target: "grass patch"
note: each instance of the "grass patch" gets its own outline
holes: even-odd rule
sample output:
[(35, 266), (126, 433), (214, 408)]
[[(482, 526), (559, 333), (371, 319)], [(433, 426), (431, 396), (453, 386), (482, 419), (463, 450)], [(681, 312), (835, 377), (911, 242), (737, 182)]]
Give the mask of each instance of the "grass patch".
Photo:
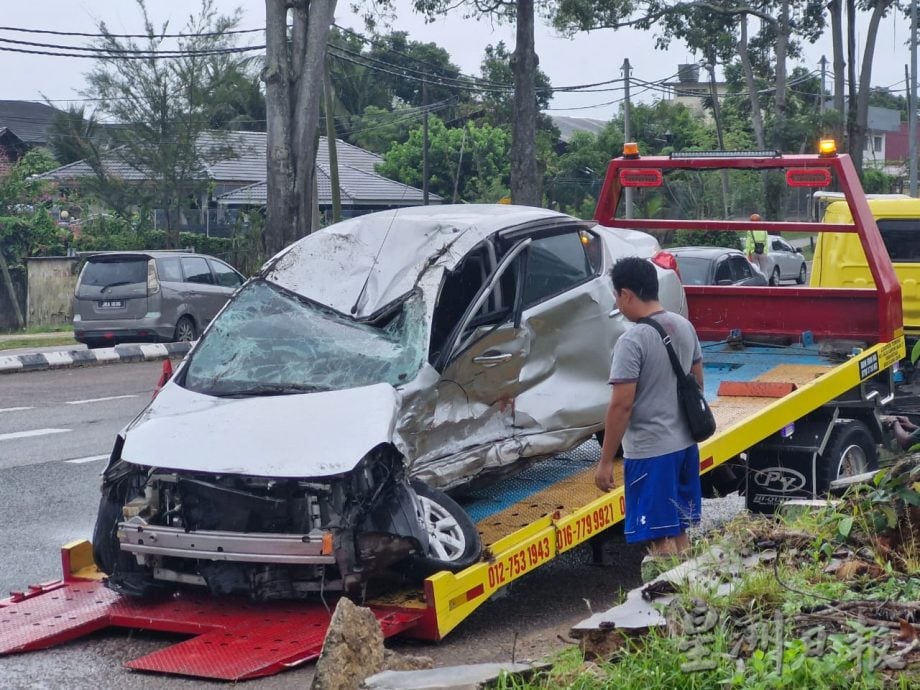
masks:
[(60, 337), (24, 338), (12, 340), (0, 341), (0, 351), (6, 350), (65, 345), (72, 345), (76, 347), (79, 344), (70, 336), (62, 336)]
[(51, 333), (67, 333), (73, 331), (73, 325), (69, 324), (61, 324), (29, 327), (21, 330), (13, 331), (7, 331), (2, 334), (6, 335), (25, 335)]
[(920, 536), (920, 454), (903, 459), (878, 476), (873, 486), (854, 488), (839, 505), (782, 519), (743, 515), (694, 546), (694, 555), (710, 559), (696, 568), (690, 580), (679, 583), (673, 597), (658, 604), (668, 624), (636, 638), (614, 630), (607, 633), (619, 644), (585, 649), (616, 649), (608, 659), (589, 659), (576, 647), (554, 657), (551, 668), (528, 679), (504, 676), (495, 687), (504, 690), (547, 690), (559, 688), (578, 690), (729, 689), (807, 688), (820, 690), (920, 687)]

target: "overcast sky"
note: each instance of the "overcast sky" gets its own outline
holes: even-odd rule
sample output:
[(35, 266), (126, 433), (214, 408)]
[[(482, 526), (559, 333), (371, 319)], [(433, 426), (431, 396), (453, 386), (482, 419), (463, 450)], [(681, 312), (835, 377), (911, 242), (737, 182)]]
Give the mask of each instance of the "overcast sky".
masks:
[[(620, 77), (624, 57), (631, 61), (634, 77), (650, 82), (674, 78), (678, 64), (697, 60), (678, 40), (665, 52), (655, 50), (653, 34), (626, 30), (597, 32), (568, 39), (557, 37), (552, 29), (538, 23), (536, 44), (541, 66), (555, 87), (600, 82)], [(78, 32), (95, 32), (99, 20), (104, 20), (112, 33), (140, 33), (142, 28), (139, 11), (132, 0), (5, 0), (2, 23), (8, 27)], [(41, 100), (44, 96), (65, 106), (69, 99), (79, 100), (92, 60), (23, 54), (0, 51), (1, 99)], [(408, 10), (407, 0), (395, 0), (400, 10), (391, 28), (407, 31), (413, 40), (434, 42), (445, 48), (464, 73), (477, 75), (485, 46), (503, 39), (510, 50), (514, 45), (514, 32), (511, 26), (496, 25), (488, 21), (464, 20), (459, 12), (427, 26), (422, 18)], [(883, 21), (877, 45), (873, 70), (873, 85), (905, 89), (904, 66), (910, 58), (907, 44), (909, 23), (901, 18), (890, 17)], [(614, 91), (556, 94), (551, 104), (554, 114), (609, 119), (618, 109), (623, 94), (617, 84)], [(199, 7), (195, 0), (149, 0), (150, 14), (158, 22), (169, 19), (171, 32), (181, 31), (189, 12)], [(264, 0), (217, 0), (217, 6), (227, 12), (238, 6), (245, 12), (240, 28), (264, 27)], [(15, 33), (0, 28), (0, 39), (26, 40), (42, 43), (85, 45), (91, 39), (83, 38)], [(349, 0), (339, 0), (336, 22), (362, 32), (362, 19), (352, 14)], [(822, 53), (831, 59), (830, 41), (828, 37), (815, 46), (807, 46), (805, 65), (816, 70)], [(661, 94), (633, 85), (633, 97), (644, 101)], [(243, 42), (262, 43), (262, 35), (244, 35)], [(0, 42), (0, 46), (30, 48)]]

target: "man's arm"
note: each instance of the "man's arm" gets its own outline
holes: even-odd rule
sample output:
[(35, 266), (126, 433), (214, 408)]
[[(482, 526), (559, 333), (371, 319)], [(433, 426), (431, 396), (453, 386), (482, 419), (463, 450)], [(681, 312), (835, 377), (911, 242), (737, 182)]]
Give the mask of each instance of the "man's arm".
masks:
[(702, 361), (698, 361), (693, 363), (691, 367), (691, 372), (696, 380), (701, 391), (704, 389), (703, 370)]
[(599, 463), (595, 473), (595, 483), (602, 491), (609, 491), (615, 487), (614, 470), (614, 462), (615, 454), (621, 443), (630, 418), (635, 397), (636, 382), (614, 384), (610, 402), (605, 419), (604, 440)]

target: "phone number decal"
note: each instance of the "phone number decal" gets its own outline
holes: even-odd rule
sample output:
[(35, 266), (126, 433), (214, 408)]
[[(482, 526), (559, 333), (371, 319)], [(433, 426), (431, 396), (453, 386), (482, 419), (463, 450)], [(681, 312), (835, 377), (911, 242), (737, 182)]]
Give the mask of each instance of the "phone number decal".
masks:
[(557, 529), (556, 532), (557, 548), (561, 551), (581, 542), (594, 534), (610, 526), (625, 513), (625, 498), (621, 495), (619, 501), (619, 513), (617, 513), (612, 505), (608, 503), (578, 518), (573, 522)]
[(556, 555), (551, 550), (549, 536), (526, 547), (522, 548), (490, 565), (488, 570), (489, 586), (493, 588), (509, 581), (527, 572)]

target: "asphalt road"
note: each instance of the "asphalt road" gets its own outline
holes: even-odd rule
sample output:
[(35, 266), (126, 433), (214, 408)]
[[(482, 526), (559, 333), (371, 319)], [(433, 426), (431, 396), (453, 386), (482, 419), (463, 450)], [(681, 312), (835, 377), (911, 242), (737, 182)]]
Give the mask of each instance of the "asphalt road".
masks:
[[(60, 574), (59, 547), (72, 539), (91, 537), (99, 493), (99, 475), (116, 433), (144, 407), (160, 374), (161, 363), (140, 363), (15, 374), (0, 376), (0, 597), (29, 584), (56, 579)], [(612, 545), (617, 559), (615, 567), (594, 567), (588, 547), (578, 548), (519, 580), (477, 611), (440, 644), (393, 641), (387, 644), (401, 652), (433, 657), (437, 666), (517, 659), (537, 659), (565, 645), (558, 638), (591, 612), (609, 608), (620, 600), (622, 590), (638, 585), (639, 550), (619, 542)], [(0, 688), (97, 688), (101, 687), (172, 688), (227, 686), (198, 680), (133, 673), (122, 667), (127, 661), (180, 641), (180, 636), (112, 629), (48, 650), (0, 659)], [(247, 689), (307, 687), (312, 677), (312, 665), (269, 678), (246, 683)]]

